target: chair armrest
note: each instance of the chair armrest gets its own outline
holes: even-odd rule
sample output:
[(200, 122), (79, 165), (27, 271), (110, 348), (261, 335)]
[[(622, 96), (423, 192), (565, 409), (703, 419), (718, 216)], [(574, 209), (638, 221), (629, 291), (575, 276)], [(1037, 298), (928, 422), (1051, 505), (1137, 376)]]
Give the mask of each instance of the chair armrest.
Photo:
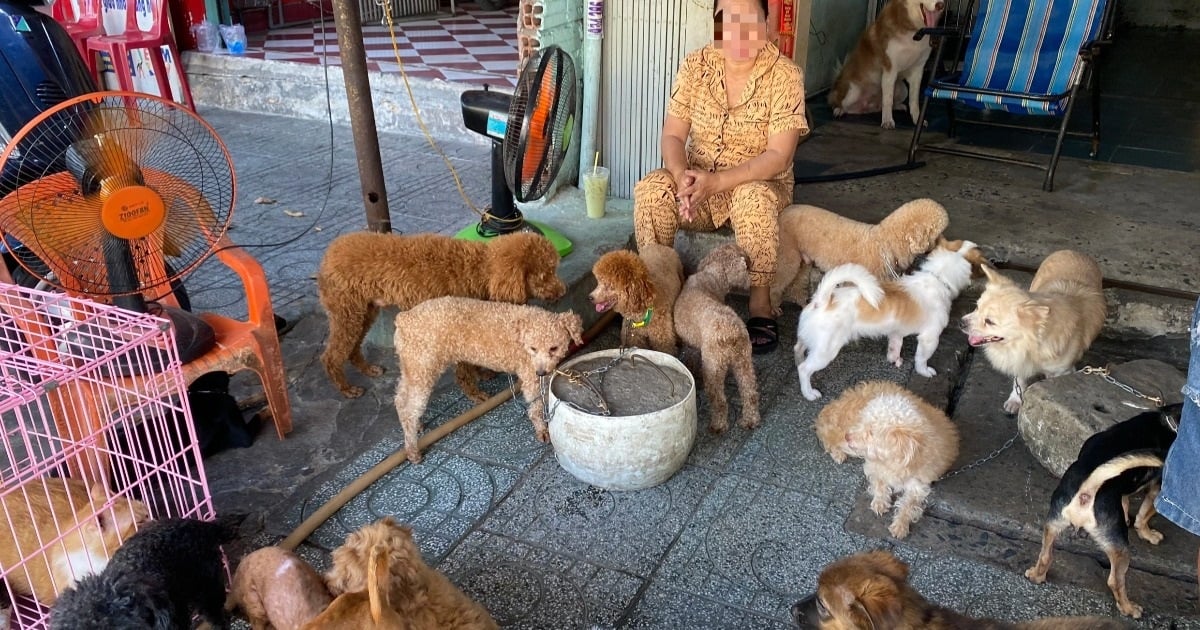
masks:
[(255, 325), (269, 324), (274, 326), (273, 313), (270, 296), (270, 290), (261, 264), (246, 251), (232, 242), (227, 236), (223, 236), (217, 243), (216, 257), (239, 276), (245, 289), (249, 322)]
[(927, 35), (931, 37), (946, 37), (960, 34), (960, 30), (955, 28), (945, 27), (927, 27), (918, 30), (913, 37), (913, 41), (919, 41)]

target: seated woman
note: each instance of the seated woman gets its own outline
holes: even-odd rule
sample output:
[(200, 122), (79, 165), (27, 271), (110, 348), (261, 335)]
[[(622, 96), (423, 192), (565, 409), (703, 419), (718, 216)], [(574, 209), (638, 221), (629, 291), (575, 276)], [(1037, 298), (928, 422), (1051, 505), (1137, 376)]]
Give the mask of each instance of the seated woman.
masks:
[(748, 328), (755, 353), (769, 352), (778, 345), (778, 331), (769, 299), (769, 286), (776, 270), (778, 243), (778, 213), (791, 201), (793, 185), (793, 155), (800, 137), (808, 132), (801, 70), (768, 39), (767, 0), (717, 0), (715, 7), (714, 42), (689, 54), (681, 65), (670, 97), (661, 142), (664, 166), (640, 179), (634, 190), (634, 229), (639, 246), (654, 242), (671, 247), (678, 229), (713, 231), (729, 222), (737, 242), (749, 255), (751, 280)]

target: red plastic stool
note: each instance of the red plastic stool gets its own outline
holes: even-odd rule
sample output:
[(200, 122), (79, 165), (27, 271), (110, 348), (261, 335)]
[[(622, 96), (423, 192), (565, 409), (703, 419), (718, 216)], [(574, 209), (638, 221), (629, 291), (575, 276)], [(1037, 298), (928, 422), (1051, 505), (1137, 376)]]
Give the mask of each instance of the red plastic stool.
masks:
[(194, 110), (194, 104), (169, 20), (169, 14), (165, 9), (165, 0), (146, 0), (150, 6), (153, 23), (149, 31), (140, 31), (137, 21), (137, 6), (140, 0), (127, 0), (125, 32), (120, 35), (94, 37), (87, 40), (88, 60), (94, 74), (99, 75), (98, 53), (104, 52), (109, 55), (113, 68), (122, 89), (132, 91), (136, 89), (133, 83), (133, 73), (130, 64), (130, 50), (149, 49), (153, 73), (158, 86), (159, 95), (169, 100), (174, 99), (161, 47), (167, 46), (177, 71), (184, 103), (189, 108)]
[(89, 53), (87, 46), (87, 39), (104, 35), (99, 16), (100, 9), (99, 4), (96, 0), (80, 0), (81, 4), (90, 4), (91, 11), (81, 11), (82, 15), (76, 15), (70, 0), (55, 0), (52, 4), (52, 18), (62, 25), (89, 66), (95, 65), (93, 61), (88, 59)]

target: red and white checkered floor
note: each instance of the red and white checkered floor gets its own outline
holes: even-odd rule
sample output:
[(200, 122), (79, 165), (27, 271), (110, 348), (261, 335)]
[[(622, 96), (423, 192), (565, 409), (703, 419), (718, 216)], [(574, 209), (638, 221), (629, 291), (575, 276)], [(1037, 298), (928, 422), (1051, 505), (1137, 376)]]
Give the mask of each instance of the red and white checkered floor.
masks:
[[(515, 86), (518, 59), (516, 6), (499, 11), (485, 11), (473, 3), (459, 2), (456, 16), (447, 12), (425, 18), (395, 20), (396, 43), (404, 69), (410, 78), (435, 79), (479, 85), (488, 84), (502, 88)], [(324, 57), (331, 66), (340, 64), (333, 18), (329, 15), (324, 24), (318, 23), (275, 29), (261, 37), (251, 39), (246, 56), (262, 59), (321, 65)], [(399, 74), (400, 69), (388, 30), (378, 19), (363, 19), (363, 36), (369, 69)]]

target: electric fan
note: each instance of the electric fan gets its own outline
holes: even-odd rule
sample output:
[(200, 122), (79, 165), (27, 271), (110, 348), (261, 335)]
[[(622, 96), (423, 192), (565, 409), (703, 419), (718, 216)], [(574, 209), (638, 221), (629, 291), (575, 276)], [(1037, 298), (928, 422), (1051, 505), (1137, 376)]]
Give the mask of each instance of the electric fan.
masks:
[[(215, 249), (230, 221), (236, 191), (231, 157), (214, 130), (191, 110), (156, 96), (132, 92), (95, 92), (63, 101), (39, 114), (14, 135), (0, 155), (0, 172), (14, 172), (17, 181), (26, 182), (0, 200), (0, 232), (28, 245), (12, 253), (27, 271), (59, 289), (140, 312), (148, 311), (144, 295), (169, 294), (174, 281), (196, 268)], [(213, 345), (213, 331), (204, 321), (183, 310), (163, 306), (161, 314), (172, 321), (180, 356), (185, 363), (207, 351)]]
[(573, 251), (570, 241), (544, 224), (525, 220), (513, 201), (530, 202), (542, 198), (548, 191), (564, 161), (575, 123), (577, 80), (573, 61), (560, 47), (548, 46), (531, 58), (520, 75), (513, 96), (486, 89), (465, 91), (461, 97), (464, 124), (471, 130), (491, 138), (491, 206), (481, 221), (457, 232), (457, 238), (482, 240), (506, 233), (523, 230), (539, 231), (552, 242), (562, 257)]

